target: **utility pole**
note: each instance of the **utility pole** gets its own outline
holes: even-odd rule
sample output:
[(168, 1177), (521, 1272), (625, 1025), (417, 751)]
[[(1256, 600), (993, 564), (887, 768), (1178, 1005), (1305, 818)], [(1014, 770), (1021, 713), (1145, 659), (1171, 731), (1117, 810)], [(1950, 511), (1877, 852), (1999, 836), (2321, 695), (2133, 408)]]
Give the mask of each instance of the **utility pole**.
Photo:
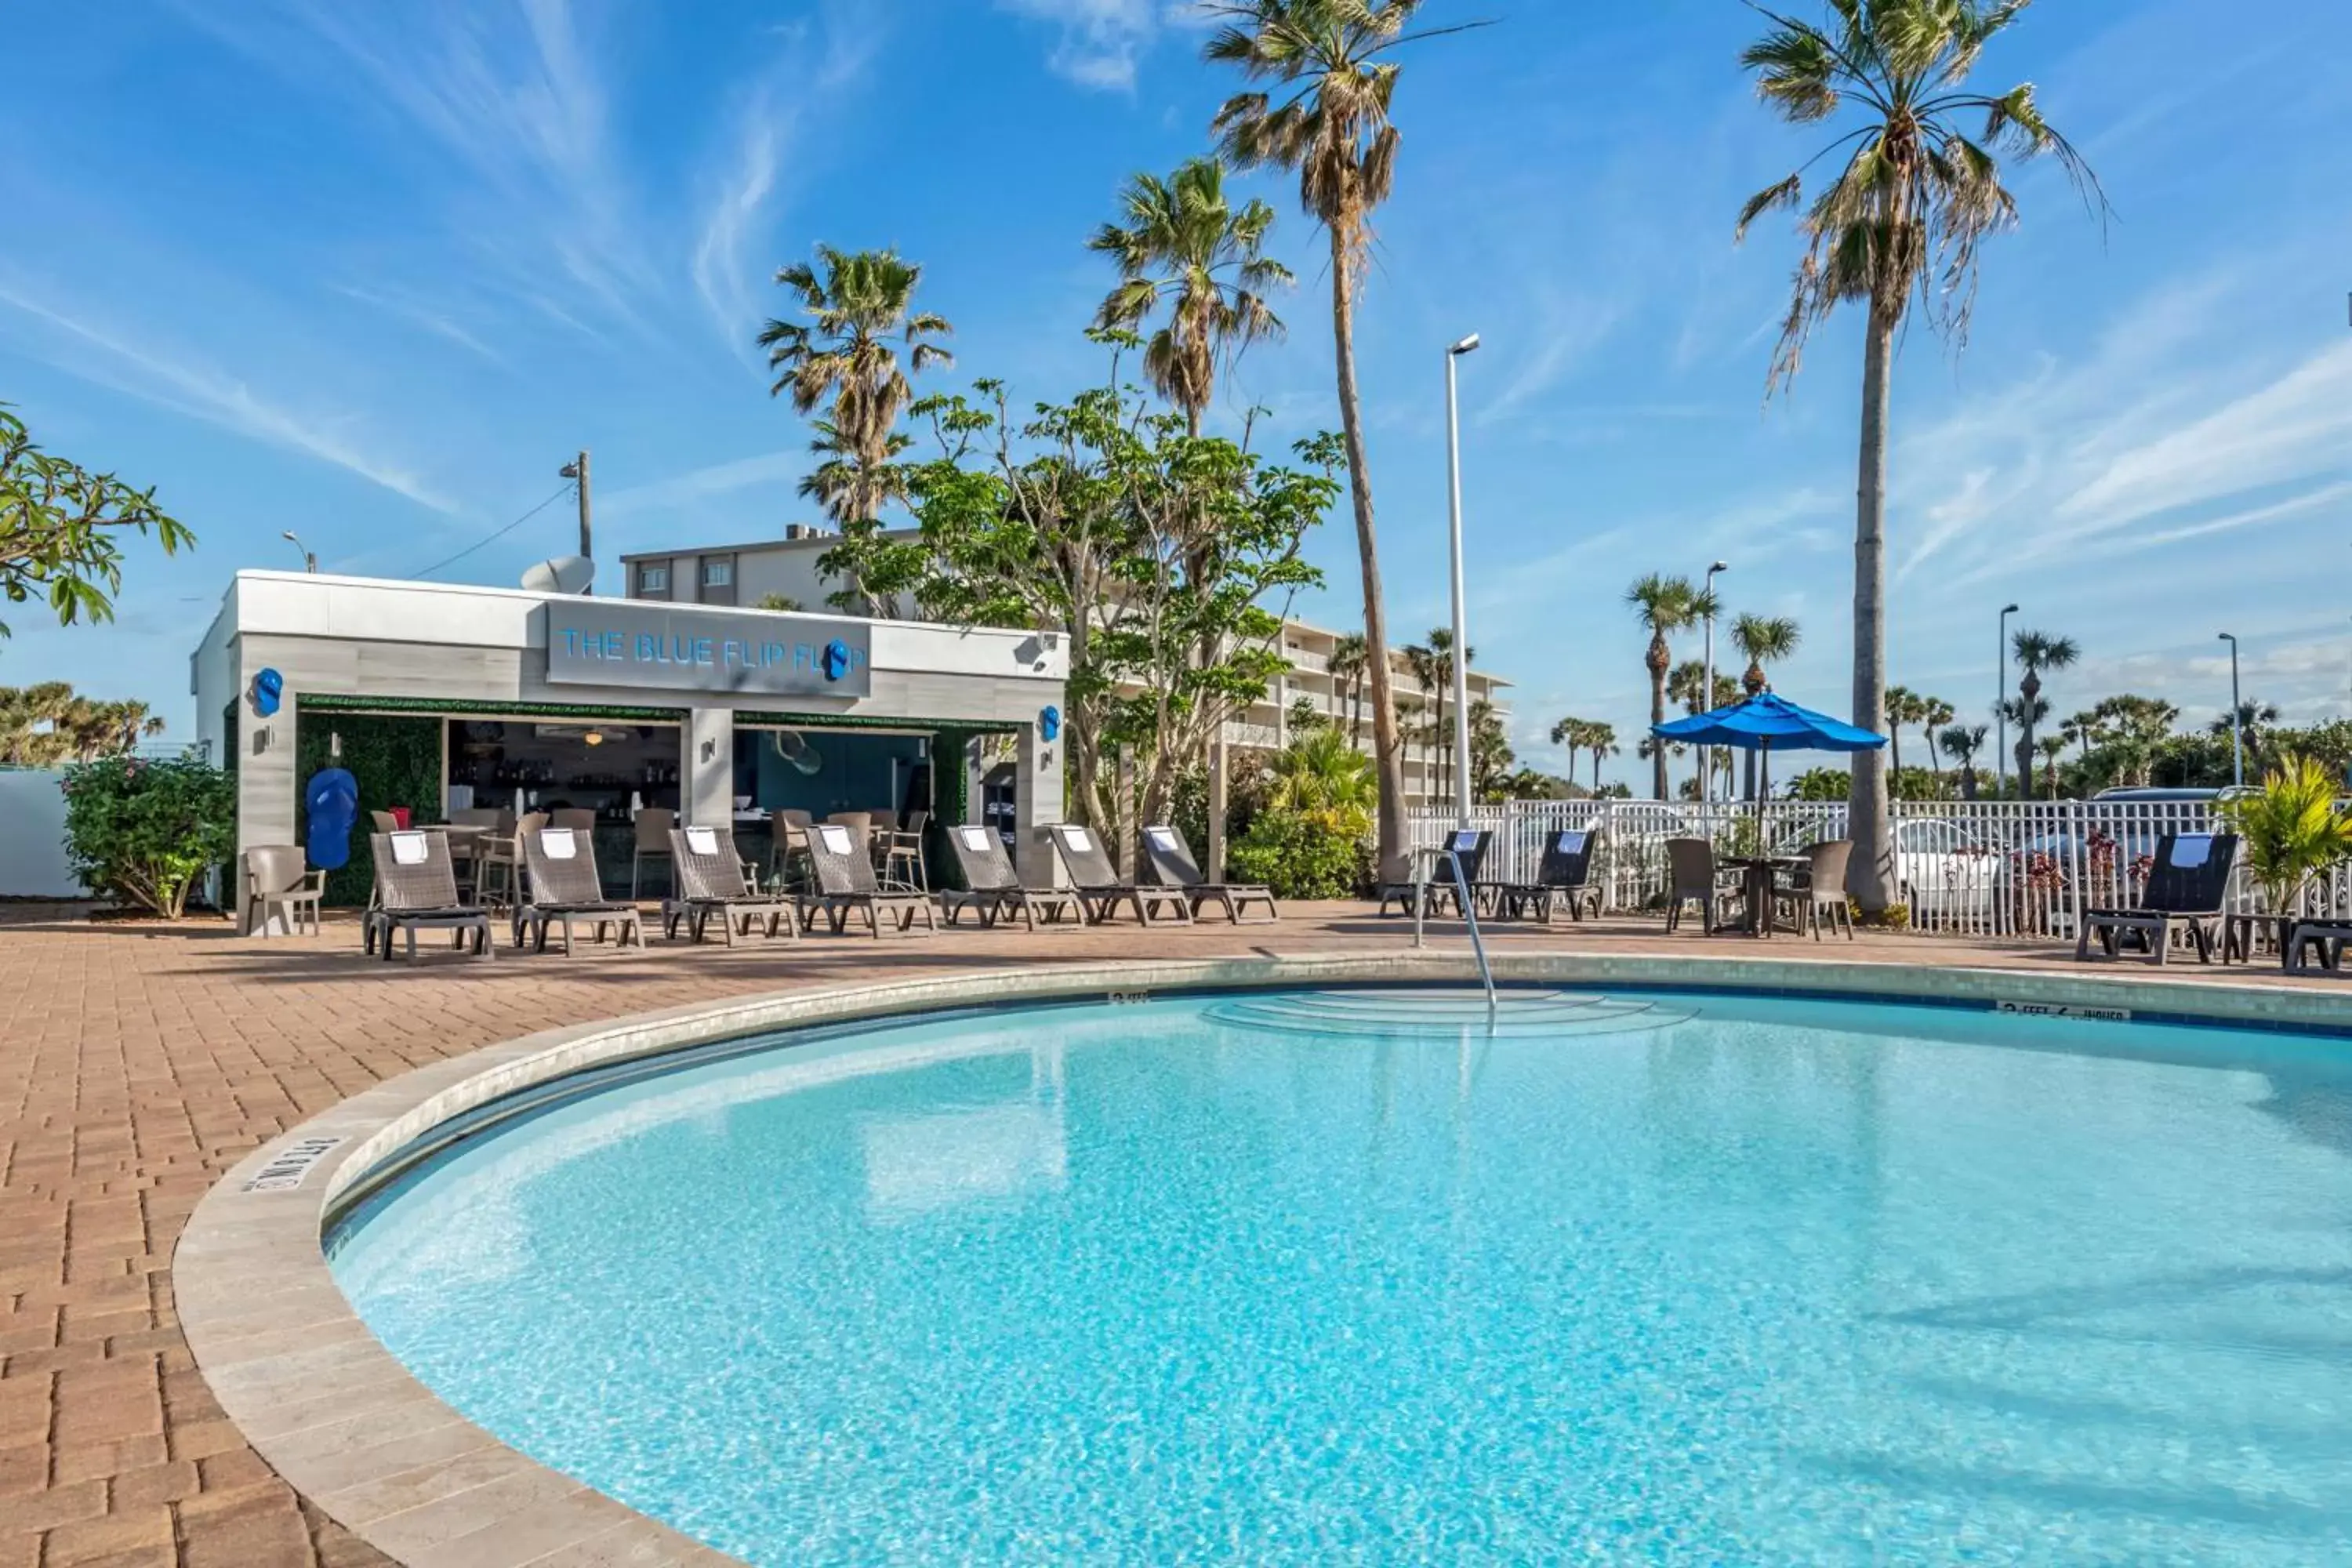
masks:
[[(590, 455), (587, 449), (581, 449), (572, 463), (565, 465), (560, 471), (560, 476), (575, 480), (579, 527), (579, 554), (584, 559), (593, 562), (591, 500)], [(593, 583), (583, 590), (583, 595), (593, 595)]]

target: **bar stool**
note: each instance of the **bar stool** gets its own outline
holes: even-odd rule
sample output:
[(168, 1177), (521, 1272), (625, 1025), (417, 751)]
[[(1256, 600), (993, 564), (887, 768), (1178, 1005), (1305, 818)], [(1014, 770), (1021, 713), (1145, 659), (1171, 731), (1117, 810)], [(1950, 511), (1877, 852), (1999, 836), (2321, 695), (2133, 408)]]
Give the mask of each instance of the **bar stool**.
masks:
[(666, 870), (668, 893), (676, 893), (676, 870), (668, 837), (676, 823), (676, 812), (670, 808), (643, 807), (636, 814), (635, 844), (632, 859), (631, 899), (640, 898), (642, 867), (648, 858), (658, 860)]
[(814, 821), (812, 814), (804, 810), (786, 808), (771, 813), (772, 833), (770, 875), (771, 885), (779, 889), (801, 885), (794, 879), (809, 858), (808, 830)]
[(477, 874), (477, 899), (490, 909), (511, 909), (520, 900), (520, 868), (521, 835), (547, 826), (546, 814), (530, 813), (510, 821), (510, 814), (501, 813), (499, 831), (480, 844)]
[(929, 887), (924, 854), (925, 831), (929, 813), (923, 811), (908, 813), (906, 826), (886, 834), (881, 877), (886, 885), (894, 883), (920, 890)]

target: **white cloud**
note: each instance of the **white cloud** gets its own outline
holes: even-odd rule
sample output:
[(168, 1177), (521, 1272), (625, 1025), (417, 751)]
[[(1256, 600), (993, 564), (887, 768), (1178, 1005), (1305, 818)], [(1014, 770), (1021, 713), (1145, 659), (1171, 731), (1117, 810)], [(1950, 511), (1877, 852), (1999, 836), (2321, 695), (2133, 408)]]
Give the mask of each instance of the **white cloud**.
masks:
[(633, 516), (677, 510), (748, 489), (795, 480), (807, 469), (806, 458), (797, 452), (777, 451), (710, 465), (639, 485), (600, 493), (596, 500), (600, 516), (617, 521)]
[(1106, 90), (1129, 90), (1134, 86), (1138, 59), (1158, 31), (1163, 16), (1156, 0), (997, 0), (999, 8), (1027, 18), (1055, 24), (1060, 31), (1048, 68), (1081, 86)]
[(460, 509), (415, 473), (362, 448), (351, 418), (323, 418), (312, 412), (299, 412), (257, 395), (241, 380), (196, 360), (169, 356), (146, 336), (101, 327), (41, 302), (6, 284), (0, 284), (0, 301), (37, 324), (32, 353), (68, 374), (252, 438), (305, 454), (346, 470), (432, 510), (457, 515)]
[(506, 359), (445, 311), (404, 295), (346, 285), (337, 286), (339, 293), (405, 321), (432, 335), (453, 343), (495, 364), (506, 365)]

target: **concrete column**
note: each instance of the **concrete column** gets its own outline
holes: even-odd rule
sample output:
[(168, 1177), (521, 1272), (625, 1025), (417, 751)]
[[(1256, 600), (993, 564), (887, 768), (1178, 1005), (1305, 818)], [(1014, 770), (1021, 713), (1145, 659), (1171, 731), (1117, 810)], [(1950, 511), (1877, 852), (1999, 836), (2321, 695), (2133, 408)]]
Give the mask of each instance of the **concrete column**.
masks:
[(985, 742), (976, 737), (964, 742), (961, 748), (961, 763), (966, 771), (965, 807), (961, 820), (968, 826), (979, 826), (985, 822), (983, 812), (983, 792)]
[(1028, 722), (1018, 731), (1016, 757), (1016, 868), (1024, 885), (1042, 888), (1055, 886), (1060, 880), (1057, 860), (1045, 828), (1065, 819), (1061, 741), (1044, 742), (1034, 722)]
[(685, 784), (680, 797), (687, 824), (720, 827), (731, 826), (733, 807), (733, 710), (730, 708), (698, 707), (690, 709), (681, 734)]
[(1204, 874), (1212, 881), (1223, 879), (1226, 848), (1228, 802), (1227, 769), (1230, 756), (1220, 722), (1217, 734), (1211, 740), (1208, 750), (1207, 816)]

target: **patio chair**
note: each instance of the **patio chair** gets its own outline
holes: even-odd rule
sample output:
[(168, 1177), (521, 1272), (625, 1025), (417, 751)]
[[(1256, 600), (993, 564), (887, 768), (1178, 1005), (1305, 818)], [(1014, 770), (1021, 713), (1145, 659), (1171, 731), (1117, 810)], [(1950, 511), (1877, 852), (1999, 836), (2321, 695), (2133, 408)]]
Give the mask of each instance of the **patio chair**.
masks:
[(1669, 837), (1665, 842), (1669, 878), (1666, 929), (1670, 934), (1677, 929), (1686, 904), (1699, 903), (1703, 918), (1702, 934), (1711, 934), (1722, 921), (1723, 906), (1727, 899), (1735, 897), (1719, 885), (1715, 850), (1710, 840), (1695, 837)]
[(2139, 905), (2129, 909), (2084, 910), (2079, 928), (2076, 960), (2087, 962), (2095, 936), (2107, 960), (2129, 952), (2143, 953), (2156, 965), (2166, 964), (2175, 925), (2189, 935), (2203, 963), (2213, 962), (2214, 930), (2224, 921), (2223, 900), (2240, 842), (2237, 834), (2167, 834), (2158, 841)]
[(558, 826), (543, 827), (522, 838), (528, 894), (518, 905), (513, 915), (515, 946), (522, 946), (526, 931), (532, 935), (535, 952), (545, 952), (550, 925), (562, 924), (564, 955), (572, 955), (575, 921), (588, 923), (595, 940), (602, 942), (611, 930), (617, 946), (645, 945), (641, 911), (635, 903), (605, 898), (590, 834), (576, 828)]
[(245, 921), (242, 934), (267, 933), (273, 912), (282, 919), (289, 935), (299, 935), (306, 912), (312, 935), (321, 934), (320, 912), (325, 870), (309, 870), (304, 849), (299, 846), (255, 846), (245, 851)]
[(471, 932), (476, 956), (488, 960), (493, 956), (488, 911), (461, 903), (445, 835), (417, 828), (370, 835), (378, 902), (362, 915), (363, 950), (373, 955), (381, 941), (383, 959), (390, 962), (394, 934), (405, 931), (408, 956), (413, 962), (416, 954), (416, 932), (421, 930), (450, 930), (454, 945), (462, 951)]
[(997, 831), (982, 826), (956, 826), (947, 830), (946, 837), (964, 886), (960, 889), (942, 889), (938, 895), (950, 926), (957, 925), (964, 910), (975, 911), (983, 928), (992, 928), (1000, 917), (1009, 919), (1017, 913), (1026, 929), (1034, 931), (1040, 923), (1057, 924), (1066, 916), (1073, 923), (1084, 923), (1083, 905), (1076, 893), (1052, 889), (1030, 889), (1022, 885)]
[(1810, 929), (1818, 942), (1824, 924), (1835, 930), (1841, 926), (1851, 942), (1854, 937), (1853, 921), (1846, 889), (1846, 876), (1852, 847), (1852, 841), (1842, 839), (1815, 843), (1805, 849), (1807, 867), (1796, 873), (1789, 888), (1775, 889), (1775, 901), (1786, 904), (1799, 931)]
[(929, 880), (924, 845), (930, 813), (918, 810), (908, 813), (904, 827), (886, 830), (877, 834), (877, 847), (882, 863), (882, 881), (887, 886), (925, 891)]
[(814, 889), (799, 895), (801, 902), (811, 910), (823, 910), (835, 934), (843, 934), (851, 912), (863, 914), (873, 937), (917, 935), (916, 921), (919, 915), (926, 936), (938, 931), (937, 911), (929, 894), (884, 891), (877, 879), (872, 860), (859, 835), (845, 825), (830, 822), (811, 826), (808, 837)]
[(798, 901), (787, 894), (761, 892), (748, 879), (730, 831), (706, 826), (668, 829), (668, 855), (677, 886), (660, 907), (665, 936), (675, 939), (681, 921), (688, 927), (690, 942), (700, 942), (711, 916), (719, 918), (727, 944), (732, 946), (739, 930), (746, 937), (758, 926), (772, 940), (782, 929), (788, 940), (796, 941), (801, 933)]
[(1377, 889), (1378, 912), (1385, 916), (1390, 903), (1395, 903), (1401, 914), (1412, 914), (1414, 897), (1423, 900), (1423, 915), (1434, 913), (1442, 900), (1453, 900), (1457, 915), (1462, 910), (1462, 890), (1455, 886), (1454, 865), (1444, 857), (1451, 850), (1459, 861), (1474, 898), (1481, 888), (1480, 874), (1492, 836), (1491, 830), (1463, 829), (1449, 833), (1445, 843), (1432, 854), (1432, 871), (1425, 881), (1380, 884)]
[(1564, 907), (1572, 921), (1581, 921), (1587, 907), (1596, 920), (1601, 912), (1601, 890), (1590, 877), (1601, 835), (1593, 830), (1562, 830), (1549, 835), (1535, 882), (1506, 885), (1502, 890), (1502, 909), (1507, 919), (1533, 919), (1545, 925), (1550, 924), (1555, 905)]
[(782, 888), (808, 886), (809, 832), (814, 823), (813, 814), (804, 810), (782, 807), (771, 813), (770, 884)]
[(667, 807), (642, 807), (635, 816), (631, 870), (631, 898), (641, 898), (642, 872), (647, 858), (661, 863), (668, 876), (672, 897), (677, 893), (677, 874), (672, 856), (672, 831), (677, 824), (677, 812)]
[(1057, 854), (1079, 898), (1087, 923), (1103, 924), (1115, 918), (1122, 905), (1131, 907), (1141, 925), (1191, 925), (1192, 912), (1183, 892), (1156, 886), (1144, 887), (1122, 879), (1089, 828), (1071, 824), (1056, 824), (1047, 827)]
[[(1144, 869), (1157, 884), (1182, 890), (1192, 916), (1196, 920), (1204, 905), (1213, 903), (1223, 910), (1230, 923), (1271, 923), (1278, 920), (1278, 909), (1268, 886), (1212, 882), (1205, 878), (1183, 837), (1173, 826), (1160, 826), (1143, 828)], [(1260, 917), (1248, 916), (1245, 910), (1262, 903), (1265, 912)]]

